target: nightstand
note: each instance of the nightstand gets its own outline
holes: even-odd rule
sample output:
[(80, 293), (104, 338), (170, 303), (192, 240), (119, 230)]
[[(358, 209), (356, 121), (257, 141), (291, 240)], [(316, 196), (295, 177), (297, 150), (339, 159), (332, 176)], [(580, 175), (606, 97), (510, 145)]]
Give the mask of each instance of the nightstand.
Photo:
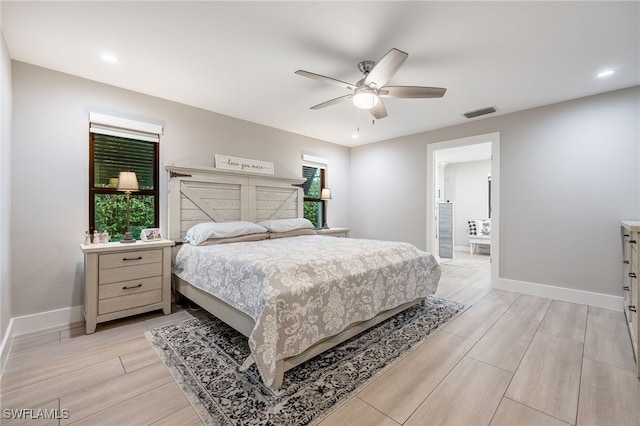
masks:
[(324, 235), (337, 237), (348, 238), (350, 229), (348, 228), (324, 228), (322, 229), (317, 229), (316, 232), (320, 235)]
[(84, 311), (87, 334), (95, 333), (97, 323), (160, 309), (167, 315), (171, 313), (171, 248), (175, 243), (168, 239), (148, 242), (140, 242), (125, 244), (114, 242), (105, 244), (87, 245), (81, 244), (80, 248), (84, 254), (84, 277), (85, 281), (84, 296)]

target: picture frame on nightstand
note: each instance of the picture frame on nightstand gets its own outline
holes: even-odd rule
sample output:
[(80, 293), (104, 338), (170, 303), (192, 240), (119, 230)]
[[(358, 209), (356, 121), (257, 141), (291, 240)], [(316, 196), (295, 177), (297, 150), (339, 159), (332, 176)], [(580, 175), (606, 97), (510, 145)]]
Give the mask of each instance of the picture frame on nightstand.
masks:
[(148, 229), (143, 229), (140, 234), (141, 240), (146, 242), (153, 241), (158, 241), (163, 239), (159, 228), (150, 228)]

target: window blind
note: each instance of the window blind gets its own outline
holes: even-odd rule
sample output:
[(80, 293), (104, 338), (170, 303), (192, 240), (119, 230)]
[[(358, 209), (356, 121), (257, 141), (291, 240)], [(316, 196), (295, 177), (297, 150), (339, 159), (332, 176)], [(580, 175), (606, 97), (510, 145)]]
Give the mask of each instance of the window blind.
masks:
[(302, 185), (304, 192), (305, 196), (309, 196), (309, 191), (312, 185), (314, 180), (318, 176), (319, 168), (311, 166), (303, 165), (303, 177), (305, 181)]
[(305, 154), (302, 155), (303, 165), (311, 166), (322, 169), (327, 169), (329, 161), (326, 159), (318, 157)]
[(159, 137), (162, 133), (163, 129), (161, 125), (122, 118), (92, 112), (89, 114), (90, 130), (91, 133), (141, 140), (151, 142), (159, 142)]
[(313, 190), (314, 194), (310, 194), (310, 190), (312, 189), (314, 182), (319, 183), (321, 186), (323, 182), (318, 181), (322, 179), (321, 174), (325, 174), (324, 178), (326, 181), (326, 172), (328, 168), (328, 160), (323, 158), (305, 154), (301, 155), (303, 161), (302, 172), (305, 182), (300, 186), (302, 186), (306, 197), (315, 198), (319, 198), (320, 196), (321, 187), (319, 186)]
[(94, 151), (93, 155), (94, 173), (94, 187), (109, 188), (116, 184), (113, 179), (118, 177), (120, 171), (127, 170), (136, 172), (138, 178), (140, 189), (154, 190), (154, 175), (155, 143), (132, 139), (128, 139), (97, 133), (94, 137)]

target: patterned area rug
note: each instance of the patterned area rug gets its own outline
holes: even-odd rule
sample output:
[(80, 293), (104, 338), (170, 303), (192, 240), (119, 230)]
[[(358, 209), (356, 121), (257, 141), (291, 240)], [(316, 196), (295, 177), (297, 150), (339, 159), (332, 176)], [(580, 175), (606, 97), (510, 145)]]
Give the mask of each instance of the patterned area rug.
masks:
[(204, 422), (213, 425), (298, 425), (315, 424), (415, 347), (467, 306), (431, 296), (425, 306), (415, 306), (391, 318), (285, 373), (283, 387), (276, 393), (263, 385), (255, 365), (245, 372), (240, 372), (239, 368), (250, 352), (246, 338), (216, 318), (208, 314), (176, 324), (147, 331), (146, 336)]

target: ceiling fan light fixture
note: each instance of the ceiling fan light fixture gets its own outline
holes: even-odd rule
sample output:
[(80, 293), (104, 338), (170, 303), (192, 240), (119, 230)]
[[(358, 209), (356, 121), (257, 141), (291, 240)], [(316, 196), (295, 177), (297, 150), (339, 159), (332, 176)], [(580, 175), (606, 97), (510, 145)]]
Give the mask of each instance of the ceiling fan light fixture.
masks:
[(355, 106), (361, 109), (370, 109), (374, 107), (378, 104), (379, 100), (378, 96), (375, 90), (368, 88), (357, 90), (352, 99)]

